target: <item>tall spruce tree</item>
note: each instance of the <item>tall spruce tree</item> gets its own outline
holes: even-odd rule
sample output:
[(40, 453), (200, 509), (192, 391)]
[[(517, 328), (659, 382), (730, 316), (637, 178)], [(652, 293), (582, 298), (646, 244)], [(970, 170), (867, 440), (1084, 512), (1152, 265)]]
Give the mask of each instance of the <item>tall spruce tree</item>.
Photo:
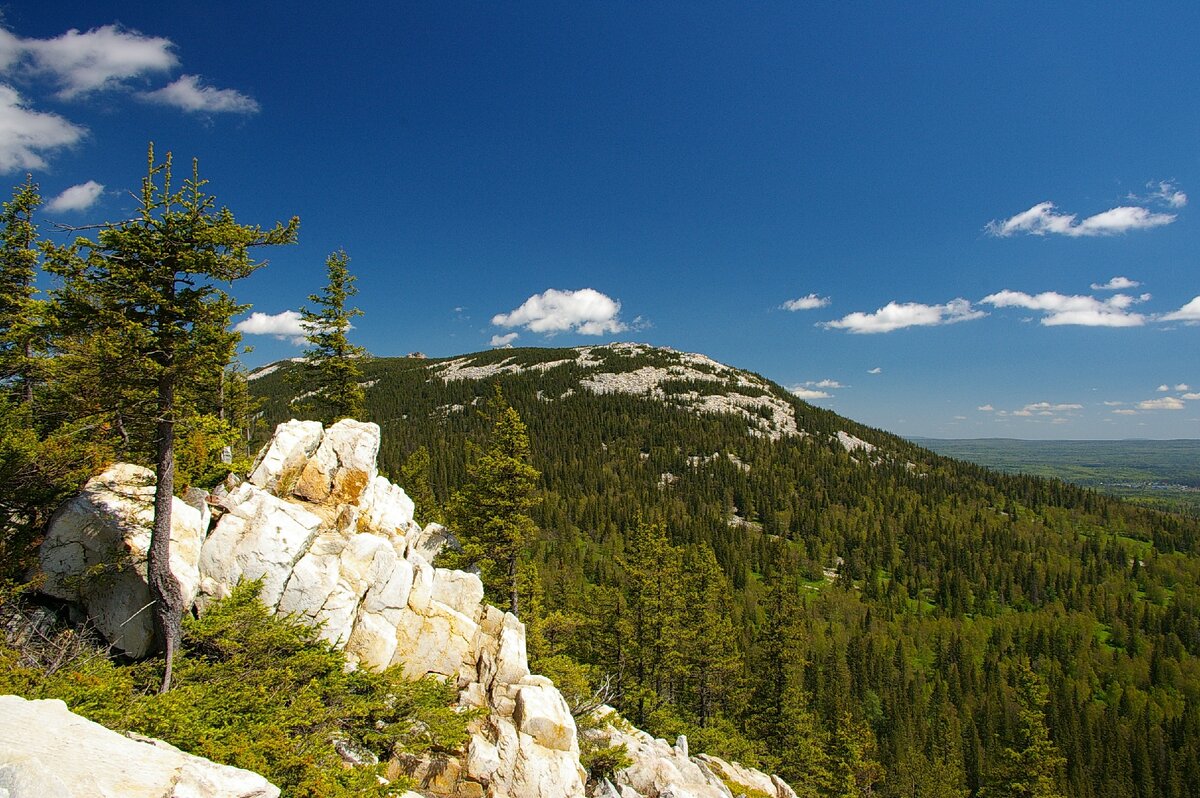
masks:
[(170, 689), (174, 654), (179, 645), (183, 603), (180, 588), (169, 568), (171, 513), (175, 482), (176, 431), (194, 383), (213, 384), (232, 359), (239, 335), (230, 329), (231, 316), (243, 309), (218, 285), (243, 278), (263, 264), (250, 258), (251, 247), (294, 242), (298, 219), (267, 229), (237, 223), (228, 208), (218, 208), (214, 197), (206, 193), (194, 160), (192, 174), (179, 188), (172, 184), (172, 154), (157, 164), (151, 145), (136, 215), (130, 220), (102, 225), (94, 241), (82, 237), (69, 246), (53, 249), (46, 266), (63, 279), (55, 294), (56, 311), (66, 326), (119, 367), (103, 376), (112, 385), (124, 383), (118, 395), (129, 398), (121, 412), (153, 426), (153, 464), (155, 468), (154, 521), (146, 562), (156, 625), (167, 660), (161, 690)]
[(365, 407), (365, 393), (362, 385), (361, 360), (365, 353), (363, 348), (350, 343), (348, 337), (353, 318), (362, 315), (362, 310), (347, 307), (348, 300), (357, 294), (355, 278), (348, 269), (349, 257), (343, 249), (327, 256), (326, 265), (328, 282), (321, 293), (308, 296), (312, 306), (301, 307), (301, 313), (309, 347), (305, 352), (303, 368), (298, 372), (299, 382), (307, 394), (298, 404), (328, 425), (342, 419), (362, 417)]
[(36, 288), (35, 283), (39, 260), (37, 248), (37, 228), (32, 215), (42, 203), (38, 187), (28, 175), (24, 183), (14, 188), (11, 200), (4, 202), (0, 218), (0, 382), (12, 389), (20, 401), (27, 405), (32, 405), (35, 377), (35, 342), (38, 337)]
[(495, 597), (507, 596), (509, 609), (514, 615), (519, 615), (519, 564), (521, 556), (536, 534), (537, 528), (529, 513), (542, 500), (536, 491), (540, 474), (530, 463), (530, 444), (526, 426), (517, 411), (507, 403), (498, 384), (488, 408), (493, 424), (488, 447), (467, 464), (466, 482), (453, 496), (447, 510), (448, 525), (459, 535), (462, 545), (461, 564), (477, 566), (488, 594)]
[[(1047, 692), (1040, 678), (1026, 661), (1016, 666), (1014, 677), (1014, 688), (1019, 726), (1014, 745), (1002, 749), (988, 785), (980, 794), (986, 798), (1065, 798), (1059, 787), (1060, 776), (1066, 762), (1051, 738), (1045, 720)], [(1116, 749), (1127, 755), (1126, 745), (1117, 745)]]

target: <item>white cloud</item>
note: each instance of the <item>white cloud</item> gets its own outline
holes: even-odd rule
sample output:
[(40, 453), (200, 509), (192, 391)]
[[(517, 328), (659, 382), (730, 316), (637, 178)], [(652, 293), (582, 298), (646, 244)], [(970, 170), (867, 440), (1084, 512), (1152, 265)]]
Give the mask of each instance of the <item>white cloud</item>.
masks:
[(847, 387), (836, 380), (828, 379), (823, 379), (819, 381), (807, 381), (804, 385), (819, 388), (839, 389)]
[(1143, 315), (1126, 311), (1131, 305), (1151, 299), (1148, 293), (1135, 298), (1124, 294), (1117, 294), (1106, 300), (1080, 295), (1065, 295), (1054, 292), (1045, 292), (1032, 295), (1007, 289), (983, 298), (980, 302), (999, 307), (1018, 307), (1045, 312), (1040, 324), (1047, 326), (1071, 325), (1117, 327), (1142, 326), (1147, 318)]
[(1160, 320), (1165, 321), (1182, 321), (1190, 323), (1200, 322), (1200, 296), (1197, 296), (1187, 303), (1177, 311), (1160, 316)]
[(167, 38), (146, 36), (136, 31), (123, 29), (116, 25), (107, 25), (82, 33), (74, 28), (53, 39), (22, 39), (10, 37), (10, 63), (27, 56), (29, 69), (36, 73), (47, 75), (60, 86), (58, 96), (62, 99), (71, 99), (91, 92), (121, 87), (128, 80), (159, 72), (166, 72), (178, 65), (172, 42)]
[(47, 167), (44, 156), (79, 142), (87, 132), (85, 128), (75, 124), (56, 114), (31, 110), (25, 103), (17, 91), (8, 85), (0, 84), (0, 174), (21, 170), (40, 169)]
[(872, 313), (854, 312), (838, 320), (820, 323), (826, 328), (844, 329), (857, 334), (884, 333), (913, 326), (940, 326), (980, 318), (988, 314), (973, 309), (970, 302), (960, 297), (942, 305), (928, 305), (917, 303), (898, 303), (893, 301)]
[(1146, 185), (1150, 192), (1144, 197), (1139, 197), (1131, 193), (1127, 198), (1141, 202), (1158, 202), (1173, 208), (1181, 208), (1187, 205), (1188, 196), (1175, 185), (1174, 181), (1150, 181)]
[(506, 314), (497, 314), (491, 320), (493, 325), (504, 327), (523, 327), (531, 332), (553, 334), (570, 330), (585, 335), (600, 335), (625, 331), (629, 328), (618, 318), (621, 304), (606, 295), (590, 288), (573, 291), (562, 291), (553, 289), (531, 296), (521, 306)]
[(831, 398), (831, 394), (823, 391), (810, 389), (803, 386), (795, 386), (790, 389), (791, 393), (800, 398), (807, 400)]
[(85, 183), (76, 185), (68, 188), (47, 203), (46, 207), (47, 211), (54, 212), (79, 211), (88, 209), (97, 201), (104, 191), (104, 186), (94, 180), (90, 180)]
[(1137, 415), (1137, 411), (1132, 409), (1118, 409), (1113, 411), (1113, 414), (1120, 415)]
[(1200, 399), (1200, 392), (1192, 392), (1183, 394), (1180, 398), (1191, 401)]
[(1179, 391), (1190, 391), (1190, 386), (1185, 383), (1179, 383), (1174, 386), (1174, 390)]
[(877, 375), (883, 372), (881, 367), (874, 367), (876, 368), (869, 369), (867, 374)]
[(506, 347), (511, 346), (512, 342), (519, 337), (519, 333), (515, 332), (510, 333), (494, 335), (488, 344), (493, 347)]
[(1171, 390), (1167, 384), (1161, 384), (1155, 389), (1159, 392), (1167, 392)]
[(259, 104), (252, 98), (233, 89), (219, 89), (203, 85), (199, 76), (185, 74), (166, 86), (153, 91), (140, 93), (139, 97), (149, 102), (176, 107), (188, 112), (229, 113), (257, 113), (260, 109)]
[(1047, 201), (1038, 204), (1005, 220), (994, 220), (985, 225), (985, 231), (992, 236), (1007, 237), (1021, 233), (1036, 235), (1057, 234), (1072, 237), (1115, 235), (1138, 229), (1147, 229), (1169, 224), (1177, 219), (1174, 214), (1156, 213), (1139, 206), (1119, 206), (1076, 222), (1076, 214), (1064, 214), (1056, 212), (1054, 203)]
[(831, 297), (821, 297), (814, 293), (811, 293), (806, 296), (784, 302), (781, 306), (782, 309), (793, 311), (808, 310), (820, 308), (828, 306), (831, 302)]
[(1123, 401), (1104, 401), (1103, 404), (1109, 407), (1117, 407), (1121, 406), (1125, 404)]
[(291, 310), (287, 310), (280, 313), (272, 315), (260, 312), (255, 312), (235, 325), (234, 329), (239, 332), (252, 335), (271, 335), (281, 340), (289, 340), (296, 345), (303, 345), (306, 340), (307, 329), (299, 312)]
[(1108, 281), (1108, 283), (1102, 284), (1094, 283), (1090, 286), (1092, 290), (1122, 290), (1135, 288), (1141, 285), (1139, 282), (1130, 279), (1123, 276), (1115, 276)]
[(992, 412), (996, 409), (990, 404), (986, 404), (978, 407), (977, 408), (978, 411), (987, 412)]
[(1155, 399), (1141, 401), (1137, 404), (1137, 408), (1144, 410), (1181, 410), (1185, 408), (1185, 403), (1181, 400), (1175, 397), (1163, 397)]

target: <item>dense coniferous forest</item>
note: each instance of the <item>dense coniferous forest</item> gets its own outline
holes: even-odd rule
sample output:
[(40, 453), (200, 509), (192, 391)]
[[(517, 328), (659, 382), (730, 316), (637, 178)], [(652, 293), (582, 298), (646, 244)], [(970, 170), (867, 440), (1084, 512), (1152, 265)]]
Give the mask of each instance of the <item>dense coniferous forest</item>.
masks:
[[(489, 435), (485, 404), (497, 385), (527, 425), (542, 499), (533, 512), (539, 531), (522, 558), (522, 606), (535, 664), (572, 662), (598, 686), (607, 677), (612, 701), (636, 724), (664, 737), (686, 731), (694, 745), (773, 769), (811, 795), (965, 796), (1200, 796), (1200, 522), (1128, 504), (1060, 481), (998, 473), (946, 458), (807, 404), (754, 375), (704, 367), (658, 385), (659, 394), (595, 393), (580, 384), (591, 375), (679, 365), (677, 352), (627, 346), (577, 350), (501, 349), (461, 359), (456, 379), (442, 380), (446, 362), (411, 357), (363, 361), (368, 417), (383, 427), (382, 468), (418, 496), (418, 520), (434, 517), (463, 480), (472, 448)], [(264, 401), (258, 437), (290, 415), (286, 364), (249, 382)], [(802, 433), (773, 438), (754, 423), (755, 395), (788, 404)], [(736, 389), (748, 412), (696, 412), (696, 402)]]

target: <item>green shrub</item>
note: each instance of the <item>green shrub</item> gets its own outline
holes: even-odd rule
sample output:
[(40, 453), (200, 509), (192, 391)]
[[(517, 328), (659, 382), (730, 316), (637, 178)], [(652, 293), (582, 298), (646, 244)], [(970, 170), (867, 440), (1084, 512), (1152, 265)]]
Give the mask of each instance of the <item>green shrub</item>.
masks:
[(384, 763), (394, 753), (461, 750), (468, 738), (467, 725), (475, 714), (454, 709), (455, 688), (430, 679), (408, 682), (395, 667), (381, 673), (360, 669), (347, 673), (343, 653), (317, 637), (317, 631), (289, 617), (272, 616), (259, 600), (260, 584), (247, 583), (237, 587), (229, 598), (213, 603), (202, 618), (185, 621), (183, 647), (175, 663), (173, 690), (161, 696), (154, 691), (161, 680), (162, 662), (155, 660), (129, 665), (118, 665), (95, 649), (73, 656), (68, 664), (54, 669), (33, 661), (9, 644), (0, 649), (0, 690), (34, 698), (61, 698), (76, 712), (111, 728), (162, 738), (188, 752), (261, 773), (293, 798), (331, 798), (388, 795), (403, 786), (378, 784), (386, 764), (347, 768), (334, 746), (336, 741), (369, 761), (374, 757)]

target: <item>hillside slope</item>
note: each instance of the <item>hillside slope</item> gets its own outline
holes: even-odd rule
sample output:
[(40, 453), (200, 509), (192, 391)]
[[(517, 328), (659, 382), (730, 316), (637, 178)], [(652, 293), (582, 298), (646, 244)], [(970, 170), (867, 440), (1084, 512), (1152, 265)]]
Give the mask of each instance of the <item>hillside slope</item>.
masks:
[[(443, 503), (463, 477), (469, 442), (485, 438), (489, 423), (479, 412), (496, 383), (528, 424), (544, 498), (536, 519), (542, 530), (526, 561), (532, 654), (547, 659), (563, 654), (611, 676), (626, 716), (660, 735), (688, 732), (695, 746), (758, 763), (829, 795), (848, 777), (886, 795), (970, 794), (1016, 778), (1008, 752), (1024, 752), (1042, 722), (1065, 763), (1044, 752), (1046, 767), (1068, 795), (1200, 795), (1200, 565), (1197, 521), (1138, 508), (1059, 482), (997, 473), (946, 458), (800, 401), (775, 383), (700, 356), (629, 344), (581, 348), (499, 350), (443, 360), (377, 359), (363, 362), (370, 419), (383, 426), (382, 470), (394, 476), (419, 445), (429, 448), (433, 491)], [(251, 385), (265, 400), (266, 423), (289, 418), (288, 364), (263, 369)]]

